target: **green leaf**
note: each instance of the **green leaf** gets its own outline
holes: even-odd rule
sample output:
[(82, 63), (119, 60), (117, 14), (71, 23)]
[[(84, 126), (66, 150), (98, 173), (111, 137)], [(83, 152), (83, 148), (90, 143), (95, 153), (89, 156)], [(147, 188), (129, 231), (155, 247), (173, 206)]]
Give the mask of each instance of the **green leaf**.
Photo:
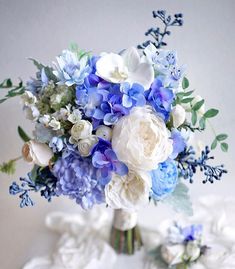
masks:
[(182, 81), (182, 88), (185, 89), (189, 87), (189, 81), (185, 76)]
[(201, 108), (205, 101), (203, 100), (205, 99), (198, 101), (194, 106), (193, 104), (192, 110), (197, 111)]
[(0, 82), (0, 88), (4, 89), (5, 88), (11, 88), (13, 84), (11, 79), (9, 78), (5, 79), (1, 84)]
[(188, 195), (189, 190), (187, 186), (181, 182), (179, 183), (178, 183), (173, 193), (161, 201), (173, 207), (173, 209), (177, 212), (182, 212), (190, 216), (194, 215), (193, 214), (192, 204), (190, 200), (189, 193)]
[(199, 121), (199, 126), (203, 131), (206, 127), (206, 121), (204, 117), (202, 117)]
[(216, 138), (218, 141), (222, 141), (227, 139), (228, 137), (228, 135), (226, 134), (220, 134), (216, 136)]
[(217, 139), (215, 138), (211, 145), (211, 150), (214, 150), (216, 148), (217, 144)]
[(228, 144), (224, 142), (222, 143), (221, 144), (221, 149), (223, 152), (227, 152), (228, 150)]
[(213, 109), (209, 109), (204, 115), (205, 118), (211, 118), (216, 116), (219, 112), (219, 110), (215, 109), (211, 108)]
[(18, 127), (18, 133), (21, 138), (24, 142), (27, 142), (32, 139), (26, 134), (26, 133), (19, 125)]
[(196, 111), (192, 110), (192, 118), (191, 116), (192, 125), (195, 125), (197, 122), (197, 115)]
[(6, 98), (2, 98), (4, 99), (0, 99), (0, 104), (6, 101), (8, 99)]
[(44, 67), (45, 69), (45, 66), (36, 60), (32, 58), (29, 58), (29, 60), (31, 60), (35, 66), (36, 66), (39, 71), (41, 71)]
[(193, 91), (184, 92), (180, 92), (176, 94), (177, 97), (181, 99), (181, 98), (186, 97), (191, 95), (194, 91), (192, 90)]
[(191, 97), (190, 98), (186, 98), (181, 100), (181, 103), (189, 103), (195, 98)]

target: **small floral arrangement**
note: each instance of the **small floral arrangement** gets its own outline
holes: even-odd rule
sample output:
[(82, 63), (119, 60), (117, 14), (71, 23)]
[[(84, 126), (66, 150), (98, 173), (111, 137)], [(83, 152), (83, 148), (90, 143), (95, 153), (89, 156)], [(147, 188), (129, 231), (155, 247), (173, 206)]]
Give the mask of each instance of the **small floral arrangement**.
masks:
[(155, 257), (156, 262), (159, 264), (160, 268), (185, 269), (189, 268), (199, 260), (201, 256), (205, 255), (209, 247), (202, 243), (202, 233), (203, 229), (202, 225), (193, 225), (182, 227), (176, 223), (168, 229), (168, 235), (166, 239), (166, 242), (150, 253)]
[[(91, 209), (94, 205), (103, 203), (115, 209), (135, 210), (152, 200), (157, 203), (162, 201), (172, 205), (177, 210), (183, 209), (191, 214), (191, 210), (187, 187), (181, 180), (187, 180), (192, 183), (194, 174), (199, 170), (205, 174), (204, 183), (219, 180), (226, 171), (222, 165), (214, 166), (208, 163), (211, 159), (209, 146), (198, 153), (192, 142), (192, 137), (195, 132), (203, 132), (210, 120), (218, 114), (218, 109), (205, 109), (205, 102), (202, 97), (193, 95), (193, 90), (189, 90), (189, 83), (184, 66), (180, 64), (176, 52), (161, 48), (167, 44), (162, 39), (170, 34), (169, 27), (182, 25), (182, 14), (175, 14), (173, 18), (162, 11), (153, 12), (154, 17), (160, 19), (165, 25), (163, 33), (159, 28), (151, 28), (146, 34), (154, 37), (155, 41), (148, 41), (137, 47), (131, 47), (118, 53), (103, 53), (97, 56), (79, 49), (75, 44), (61, 53), (50, 68), (31, 58), (37, 69), (36, 76), (32, 78), (24, 85), (22, 81), (15, 87), (10, 79), (4, 80), (0, 85), (1, 89), (8, 89), (8, 93), (0, 102), (4, 102), (9, 98), (20, 95), (23, 103), (23, 111), (35, 126), (33, 137), (26, 134), (22, 128), (18, 127), (19, 134), (25, 143), (22, 149), (22, 156), (25, 161), (33, 164), (33, 168), (26, 177), (20, 179), (20, 183), (13, 182), (10, 188), (10, 194), (19, 195), (21, 207), (34, 205), (29, 193), (38, 192), (49, 201), (56, 196), (66, 196), (72, 199), (84, 209)], [(227, 134), (216, 134), (211, 149), (220, 144), (222, 150), (227, 152), (228, 146), (225, 141)], [(14, 164), (17, 158), (0, 166), (1, 172), (14, 173)]]

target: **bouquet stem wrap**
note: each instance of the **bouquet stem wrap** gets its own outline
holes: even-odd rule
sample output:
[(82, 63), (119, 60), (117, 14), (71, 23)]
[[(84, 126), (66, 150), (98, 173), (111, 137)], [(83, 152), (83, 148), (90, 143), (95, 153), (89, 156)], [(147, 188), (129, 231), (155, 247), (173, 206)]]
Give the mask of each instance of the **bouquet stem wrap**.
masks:
[(114, 248), (117, 253), (123, 253), (131, 255), (132, 253), (133, 255), (136, 250), (140, 249), (143, 244), (139, 228), (137, 225), (137, 212), (132, 212), (121, 209), (118, 209), (114, 211), (113, 227), (112, 225), (110, 242), (112, 247)]

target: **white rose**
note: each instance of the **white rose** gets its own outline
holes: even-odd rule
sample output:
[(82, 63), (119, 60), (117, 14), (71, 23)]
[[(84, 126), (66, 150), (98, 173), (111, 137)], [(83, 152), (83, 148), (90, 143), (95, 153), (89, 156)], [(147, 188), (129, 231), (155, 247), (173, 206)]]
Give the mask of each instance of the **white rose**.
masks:
[(92, 135), (93, 136), (90, 136), (84, 139), (79, 140), (77, 145), (79, 153), (81, 156), (86, 157), (90, 155), (91, 151), (91, 150), (96, 143), (98, 142), (98, 138), (96, 136)]
[(106, 203), (111, 207), (115, 209), (121, 209), (134, 210), (148, 203), (149, 199), (149, 195), (151, 187), (151, 179), (149, 173), (141, 172), (136, 173), (132, 171), (129, 171), (128, 175), (122, 176), (117, 175), (119, 174), (113, 173), (112, 180), (105, 187), (105, 191)]
[(51, 126), (54, 131), (55, 129), (55, 131), (60, 129), (61, 127), (61, 126), (60, 122), (53, 117), (50, 121), (49, 124), (50, 128)]
[(92, 133), (92, 124), (88, 121), (84, 120), (80, 120), (80, 121), (73, 125), (73, 127), (71, 129), (71, 135), (74, 140), (78, 141), (79, 139), (83, 139), (89, 137)]
[(74, 124), (80, 121), (82, 117), (81, 111), (79, 109), (75, 109), (68, 117), (68, 121), (69, 121)]
[(25, 92), (21, 97), (22, 100), (24, 105), (27, 106), (35, 105), (37, 101), (36, 95), (35, 97), (30, 91), (25, 91)]
[(177, 104), (172, 110), (172, 111), (173, 125), (176, 129), (177, 128), (183, 124), (185, 120), (186, 116), (186, 114), (185, 110), (181, 105)]
[(161, 248), (161, 254), (163, 259), (168, 265), (172, 266), (178, 264), (182, 262), (182, 258), (184, 254), (185, 248), (184, 250), (184, 246), (180, 244), (175, 244), (177, 245), (163, 245)]
[(32, 162), (40, 166), (44, 166), (43, 167), (48, 165), (50, 160), (53, 156), (53, 152), (52, 151), (47, 144), (41, 143), (38, 142), (34, 140), (30, 140), (29, 142), (25, 143), (22, 149), (22, 155), (25, 161), (30, 162)]
[(186, 247), (186, 249), (185, 253), (186, 257), (190, 259), (192, 261), (194, 261), (199, 258), (201, 250), (200, 249), (200, 248), (197, 243), (193, 242), (189, 242)]
[(112, 137), (112, 129), (110, 127), (103, 125), (101, 125), (101, 126), (97, 128), (96, 133), (97, 136), (103, 139), (110, 141)]
[(118, 159), (126, 164), (131, 170), (140, 170), (149, 171), (157, 168), (158, 164), (165, 161), (169, 157), (173, 150), (172, 141), (169, 137), (169, 133), (163, 120), (152, 111), (150, 107), (147, 106), (143, 107), (136, 107), (131, 110), (130, 114), (121, 118), (114, 127), (113, 131), (112, 144), (113, 149), (117, 155)]

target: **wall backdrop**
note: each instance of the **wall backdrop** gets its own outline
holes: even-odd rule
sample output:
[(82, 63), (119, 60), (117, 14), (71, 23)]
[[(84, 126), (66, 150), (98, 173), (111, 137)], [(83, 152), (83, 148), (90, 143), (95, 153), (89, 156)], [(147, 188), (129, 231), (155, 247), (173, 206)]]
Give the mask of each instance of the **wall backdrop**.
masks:
[[(185, 25), (181, 28), (175, 28), (172, 35), (168, 40), (168, 48), (176, 50), (181, 63), (187, 65), (187, 76), (190, 81), (191, 88), (205, 97), (208, 107), (216, 107), (220, 110), (220, 114), (213, 122), (215, 128), (218, 132), (225, 132), (229, 134), (229, 152), (226, 154), (216, 149), (217, 162), (226, 164), (230, 174), (225, 176), (222, 182), (202, 186), (200, 174), (191, 189), (192, 196), (195, 200), (201, 195), (210, 193), (233, 196), (235, 187), (235, 141), (234, 137), (235, 127), (235, 88), (234, 84), (235, 72), (234, 64), (235, 56), (235, 0), (216, 1), (212, 0), (95, 0), (84, 1), (80, 0), (43, 0), (39, 1), (25, 0), (0, 0), (0, 81), (9, 76), (17, 81), (18, 76), (25, 80), (35, 73), (35, 68), (27, 58), (33, 57), (48, 65), (57, 55), (72, 42), (76, 42), (82, 48), (98, 53), (105, 51), (112, 51), (117, 52), (124, 48), (141, 43), (145, 38), (144, 31), (155, 23), (151, 14), (152, 10), (165, 9), (170, 13), (183, 12), (185, 19)], [(50, 204), (35, 196), (36, 208), (19, 209), (17, 199), (8, 195), (8, 187), (13, 179), (25, 174), (31, 168), (22, 161), (18, 163), (16, 176), (11, 177), (0, 174), (0, 254), (1, 268), (7, 269), (18, 268), (37, 251), (38, 255), (45, 253), (46, 249), (53, 245), (53, 239), (43, 227), (44, 217), (46, 213), (55, 209), (78, 211), (74, 203), (66, 199)], [(21, 151), (22, 143), (16, 132), (16, 128), (19, 124), (30, 133), (33, 124), (26, 120), (21, 110), (20, 99), (16, 98), (0, 106), (0, 162), (19, 155)], [(148, 221), (159, 209), (150, 207), (141, 213)], [(202, 138), (209, 143), (214, 136), (208, 127), (208, 133)]]

